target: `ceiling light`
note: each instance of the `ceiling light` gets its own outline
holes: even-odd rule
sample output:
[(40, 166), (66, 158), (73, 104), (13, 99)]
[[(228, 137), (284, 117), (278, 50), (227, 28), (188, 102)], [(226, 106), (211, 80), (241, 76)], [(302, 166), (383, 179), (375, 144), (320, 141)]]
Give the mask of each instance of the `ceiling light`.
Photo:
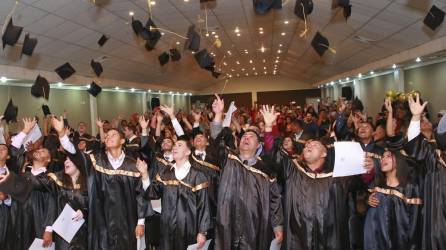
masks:
[(254, 67), (251, 69), (255, 71), (255, 67)]
[(150, 1), (150, 5), (156, 5), (156, 2), (154, 1)]
[(205, 33), (207, 34), (204, 36), (209, 37), (209, 33)]
[(231, 51), (228, 50), (227, 52), (230, 56), (231, 55)]
[(351, 79), (348, 77), (347, 76), (346, 81), (349, 81)]
[(240, 33), (237, 33), (238, 38), (240, 35)]
[(267, 71), (265, 71), (264, 73), (266, 76), (267, 72)]
[(216, 34), (215, 31), (212, 31), (211, 34), (214, 35)]
[(90, 84), (89, 84), (84, 87), (89, 88), (90, 88)]
[(281, 35), (284, 36), (287, 34), (284, 32), (282, 32)]
[(268, 67), (264, 67), (264, 70), (268, 69), (266, 68)]
[(290, 21), (286, 20), (285, 19), (284, 24), (288, 24), (289, 22)]
[(119, 87), (115, 87), (115, 90), (119, 90), (120, 88)]
[(151, 90), (149, 88), (148, 92), (151, 93)]
[(63, 85), (63, 83), (62, 82), (58, 82), (57, 86), (60, 87), (64, 86)]
[(265, 48), (262, 44), (262, 48), (261, 46), (260, 50), (263, 54), (265, 52)]
[(227, 66), (227, 63), (225, 62), (222, 63), (224, 64), (222, 65)]
[(279, 60), (276, 60), (275, 63), (279, 63)]
[(187, 94), (188, 93), (184, 93), (185, 97)]
[(158, 93), (162, 93), (160, 89), (158, 92)]
[(184, 0), (184, 2), (189, 2), (189, 0)]
[(130, 16), (134, 16), (134, 12), (132, 11), (130, 11), (129, 14)]
[(165, 33), (163, 32), (161, 32), (161, 35), (165, 35)]
[(417, 57), (415, 61), (417, 62), (421, 62), (421, 58), (419, 57)]
[(259, 34), (264, 34), (264, 32), (263, 31), (259, 31)]
[(245, 54), (248, 54), (248, 50), (245, 50)]
[(267, 60), (263, 59), (263, 63), (266, 63), (266, 61)]
[(232, 69), (230, 70), (233, 72), (236, 70)]
[(181, 93), (177, 92), (175, 93), (178, 95)]
[(254, 75), (258, 75), (257, 71), (256, 73), (255, 71)]
[(130, 92), (135, 92), (135, 89), (133, 88), (129, 89), (132, 91)]
[(240, 70), (245, 71), (245, 69), (243, 68)]
[(192, 93), (189, 93), (189, 96), (192, 96)]
[(235, 28), (235, 33), (239, 33), (240, 31), (238, 27)]
[(394, 70), (396, 68), (396, 64), (393, 64), (392, 67)]
[(374, 73), (373, 69), (370, 73), (372, 76)]
[(168, 93), (172, 95), (174, 93), (172, 91), (168, 91), (170, 92)]
[(249, 63), (252, 64), (254, 62), (251, 60), (249, 60)]
[(241, 75), (237, 74), (237, 78), (238, 77)]
[(276, 52), (280, 54), (281, 53), (283, 52), (279, 49), (279, 50)]
[(361, 72), (360, 74), (359, 72), (358, 77), (361, 78), (362, 76)]
[(177, 40), (176, 45), (179, 45), (181, 43), (178, 41)]
[(249, 74), (247, 73), (244, 75), (249, 76)]
[(0, 78), (0, 82), (2, 83), (6, 83), (7, 82), (7, 78), (3, 76), (1, 77)]
[(333, 80), (330, 84), (332, 86), (335, 84)]
[(284, 45), (280, 44), (279, 43), (279, 47), (282, 47)]
[(213, 36), (216, 38), (219, 38), (219, 36), (217, 35)]
[(259, 30), (263, 30), (263, 27), (259, 27)]
[(240, 62), (238, 61), (235, 62), (237, 63), (235, 64), (240, 65)]

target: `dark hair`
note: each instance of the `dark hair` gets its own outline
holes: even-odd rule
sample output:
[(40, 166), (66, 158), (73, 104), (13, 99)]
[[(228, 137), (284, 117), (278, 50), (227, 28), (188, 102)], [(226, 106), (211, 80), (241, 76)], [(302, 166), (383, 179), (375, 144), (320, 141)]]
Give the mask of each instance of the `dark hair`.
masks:
[(125, 139), (125, 136), (123, 132), (116, 128), (110, 128), (107, 132), (115, 130), (113, 131), (117, 131), (120, 136), (121, 139)]
[(67, 156), (63, 162), (68, 159), (73, 162), (73, 164), (79, 171), (79, 176), (77, 180), (77, 183), (73, 183), (71, 177), (62, 170), (61, 173), (61, 180), (63, 185), (70, 188), (74, 188), (74, 185), (77, 184), (80, 186), (80, 190), (83, 191), (87, 190), (87, 176), (86, 171), (85, 169), (81, 167), (81, 161), (85, 159), (78, 159), (82, 157), (85, 157), (81, 154), (75, 154), (77, 155)]
[[(393, 165), (396, 166), (396, 176), (399, 182), (399, 186), (405, 187), (411, 180), (410, 169), (408, 159), (404, 156), (398, 151), (388, 151), (391, 153), (392, 157)], [(375, 185), (381, 187), (386, 186), (386, 178), (385, 173), (384, 173), (379, 169), (376, 174), (374, 183)]]

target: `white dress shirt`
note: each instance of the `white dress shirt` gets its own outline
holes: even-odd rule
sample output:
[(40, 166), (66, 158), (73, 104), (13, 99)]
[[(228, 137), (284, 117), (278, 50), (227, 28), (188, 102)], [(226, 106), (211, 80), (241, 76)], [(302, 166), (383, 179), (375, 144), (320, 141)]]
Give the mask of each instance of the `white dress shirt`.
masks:
[(121, 153), (119, 157), (118, 158), (114, 158), (108, 151), (107, 153), (107, 157), (109, 161), (113, 168), (113, 169), (117, 169), (122, 166), (123, 163), (125, 158), (125, 154), (124, 151), (121, 151)]
[(164, 153), (163, 155), (164, 159), (168, 161), (168, 162), (172, 162), (174, 159), (173, 160), (173, 155), (171, 152), (170, 154)]
[(185, 178), (189, 172), (191, 167), (191, 165), (189, 161), (186, 161), (183, 166), (180, 167), (176, 164), (178, 163), (173, 164), (174, 169), (175, 173), (175, 176), (177, 180), (181, 180)]

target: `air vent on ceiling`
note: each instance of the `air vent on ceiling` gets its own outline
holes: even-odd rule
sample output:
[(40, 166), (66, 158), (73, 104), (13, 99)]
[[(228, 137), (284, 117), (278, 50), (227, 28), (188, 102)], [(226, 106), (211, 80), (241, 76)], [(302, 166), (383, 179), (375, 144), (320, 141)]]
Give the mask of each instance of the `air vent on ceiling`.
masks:
[(376, 40), (362, 36), (358, 35), (357, 35), (353, 37), (353, 39), (362, 43), (370, 44), (371, 43), (376, 42)]

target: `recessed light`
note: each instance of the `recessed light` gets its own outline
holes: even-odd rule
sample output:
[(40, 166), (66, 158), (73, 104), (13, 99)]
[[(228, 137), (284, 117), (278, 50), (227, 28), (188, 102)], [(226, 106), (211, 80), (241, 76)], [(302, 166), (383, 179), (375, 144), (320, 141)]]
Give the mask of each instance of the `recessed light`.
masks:
[(266, 63), (266, 61), (267, 60), (263, 59), (263, 63)]
[(265, 51), (265, 46), (264, 48), (263, 44), (260, 50), (263, 54)]
[(151, 93), (149, 92), (151, 92), (150, 88), (147, 92)]
[(239, 33), (240, 31), (238, 27), (235, 28), (235, 33)]
[(119, 90), (120, 88), (119, 87), (115, 87), (115, 90)]
[(393, 64), (392, 67), (394, 70), (396, 68), (396, 64)]
[(335, 84), (333, 80), (330, 84), (332, 86)]
[(268, 69), (266, 68), (268, 67), (264, 67), (264, 70)]
[(165, 35), (165, 33), (163, 32), (161, 32), (161, 35)]
[(209, 33), (205, 33), (207, 34), (204, 36), (209, 37)]
[(189, 2), (189, 0), (184, 0), (184, 2)]
[(134, 12), (132, 11), (130, 11), (129, 14), (130, 16), (134, 16)]
[(358, 77), (361, 78), (362, 76), (361, 72), (360, 74), (359, 72)]
[(370, 74), (373, 75), (374, 73), (374, 71), (371, 71)]
[(421, 58), (419, 57), (417, 57), (415, 61), (417, 62), (421, 62)]
[(267, 72), (267, 71), (265, 71), (264, 73), (266, 76)]
[(245, 69), (243, 68), (240, 70), (245, 71)]
[(212, 31), (211, 34), (214, 35), (216, 34), (215, 31)]
[(252, 64), (254, 62), (251, 60), (249, 60), (249, 63)]
[(259, 27), (259, 30), (263, 30), (263, 27)]
[(279, 50), (276, 52), (280, 54), (281, 53), (283, 52), (279, 49)]
[(255, 71), (254, 75), (258, 75), (257, 71), (256, 73)]
[(224, 64), (222, 65), (227, 66), (227, 63), (225, 62), (222, 63)]
[(285, 19), (284, 24), (288, 24), (289, 22), (290, 21), (286, 20)]
[(282, 32), (281, 35), (284, 36), (287, 34), (284, 32)]
[(236, 70), (232, 69), (230, 70), (233, 72)]
[(179, 45), (181, 43), (178, 41), (177, 40), (176, 45)]
[(351, 79), (348, 77), (347, 76), (346, 81), (349, 81)]
[(58, 82), (57, 86), (59, 87), (63, 86), (63, 83), (62, 82)]
[(135, 92), (135, 89), (133, 88), (129, 89), (132, 91), (130, 92)]
[(280, 44), (279, 43), (279, 47), (282, 47), (284, 45)]
[(1, 77), (0, 78), (0, 82), (2, 83), (6, 83), (7, 82), (7, 78), (3, 76)]
[(171, 91), (169, 91), (169, 94), (173, 94), (173, 92)]
[(217, 35), (213, 36), (216, 38), (219, 38), (219, 36)]
[(152, 5), (156, 5), (156, 2), (154, 1), (150, 1), (151, 6)]
[(251, 69), (255, 71), (255, 67), (254, 67)]
[(235, 64), (240, 65), (240, 62), (238, 61), (235, 62), (237, 63)]
[(247, 73), (244, 75), (249, 76), (249, 74)]
[(237, 33), (238, 38), (240, 35), (240, 33)]
[(259, 31), (259, 34), (264, 34), (264, 32), (263, 31)]

